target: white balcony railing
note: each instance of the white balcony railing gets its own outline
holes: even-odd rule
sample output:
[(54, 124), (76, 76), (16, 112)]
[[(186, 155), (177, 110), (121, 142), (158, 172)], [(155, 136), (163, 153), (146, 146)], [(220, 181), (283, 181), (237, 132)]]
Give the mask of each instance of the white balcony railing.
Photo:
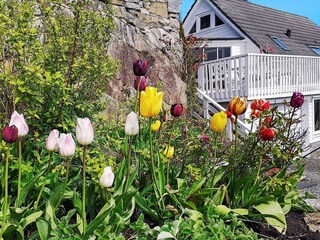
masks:
[(274, 98), (291, 96), (293, 91), (299, 91), (305, 94), (320, 94), (320, 57), (280, 55), (260, 54), (246, 54), (203, 63), (200, 66), (198, 74), (198, 87), (209, 96), (219, 102), (230, 100), (234, 96), (245, 96), (249, 99), (260, 98)]

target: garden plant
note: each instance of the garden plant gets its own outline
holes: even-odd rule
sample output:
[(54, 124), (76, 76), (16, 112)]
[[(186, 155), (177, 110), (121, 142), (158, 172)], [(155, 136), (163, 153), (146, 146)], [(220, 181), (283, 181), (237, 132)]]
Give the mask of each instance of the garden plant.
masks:
[[(290, 102), (284, 102), (285, 111), (280, 111), (266, 100), (258, 99), (251, 103), (251, 118), (245, 120), (251, 129), (243, 133), (239, 131), (238, 122), (249, 108), (246, 99), (236, 96), (229, 102), (228, 109), (212, 114), (210, 121), (193, 119), (189, 110), (178, 102), (169, 107), (164, 104), (164, 93), (152, 85), (148, 77), (148, 64), (146, 60), (138, 60), (133, 63), (132, 85), (136, 90), (136, 96), (125, 103), (123, 108), (113, 115), (102, 111), (107, 104), (103, 94), (106, 90), (108, 81), (116, 71), (116, 63), (106, 56), (107, 45), (113, 25), (107, 8), (99, 11), (91, 1), (70, 1), (68, 7), (61, 1), (24, 1), (18, 2), (9, 0), (0, 2), (1, 19), (0, 30), (2, 65), (0, 74), (1, 100), (0, 112), (2, 129), (0, 150), (1, 154), (1, 188), (0, 239), (218, 239), (258, 239), (262, 237), (249, 228), (248, 223), (256, 222), (269, 224), (284, 234), (287, 229), (285, 215), (292, 209), (310, 211), (297, 187), (304, 168), (301, 156), (305, 133), (298, 128), (301, 119), (300, 110), (304, 100), (303, 94), (294, 92)], [(232, 121), (233, 138), (228, 140), (225, 128), (228, 121)], [(121, 113), (127, 117), (119, 121)]]

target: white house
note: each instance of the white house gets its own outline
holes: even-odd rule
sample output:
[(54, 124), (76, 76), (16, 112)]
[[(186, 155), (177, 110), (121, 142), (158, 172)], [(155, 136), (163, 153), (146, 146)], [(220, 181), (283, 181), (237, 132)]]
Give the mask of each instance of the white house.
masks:
[[(305, 102), (302, 108), (302, 113), (304, 117), (301, 128), (308, 129), (307, 145), (320, 141), (320, 27), (305, 17), (254, 4), (246, 0), (196, 0), (184, 20), (183, 25), (186, 36), (192, 35), (203, 40), (203, 51), (206, 57), (200, 66), (198, 76), (199, 95), (204, 101), (206, 111), (213, 106), (217, 108), (226, 107), (227, 102), (234, 96), (246, 96), (249, 101), (254, 99), (263, 98), (267, 99), (273, 104), (281, 104), (285, 99), (289, 100), (294, 91), (301, 91), (305, 96)], [(208, 111), (203, 114), (208, 116)]]

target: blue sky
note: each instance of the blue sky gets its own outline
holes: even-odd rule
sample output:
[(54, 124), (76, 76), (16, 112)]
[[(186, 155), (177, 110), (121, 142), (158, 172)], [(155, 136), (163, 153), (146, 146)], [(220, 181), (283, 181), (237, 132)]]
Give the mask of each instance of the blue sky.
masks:
[[(310, 19), (314, 22), (319, 26), (320, 26), (320, 0), (248, 0), (251, 2), (273, 8), (281, 10), (288, 12), (297, 14), (308, 17)], [(181, 18), (183, 19), (187, 13), (194, 2), (194, 0), (182, 0), (181, 13)]]

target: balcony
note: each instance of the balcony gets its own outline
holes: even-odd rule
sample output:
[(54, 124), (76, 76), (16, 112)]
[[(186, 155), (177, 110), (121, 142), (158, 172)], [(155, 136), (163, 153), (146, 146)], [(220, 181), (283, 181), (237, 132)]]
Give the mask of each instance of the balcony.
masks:
[(268, 99), (273, 98), (287, 97), (291, 96), (293, 91), (299, 91), (306, 95), (320, 94), (320, 57), (284, 55), (260, 54), (247, 54), (206, 62), (201, 64), (198, 73), (198, 88), (217, 102), (227, 102), (234, 96), (245, 96), (250, 100), (258, 98), (264, 98)]

